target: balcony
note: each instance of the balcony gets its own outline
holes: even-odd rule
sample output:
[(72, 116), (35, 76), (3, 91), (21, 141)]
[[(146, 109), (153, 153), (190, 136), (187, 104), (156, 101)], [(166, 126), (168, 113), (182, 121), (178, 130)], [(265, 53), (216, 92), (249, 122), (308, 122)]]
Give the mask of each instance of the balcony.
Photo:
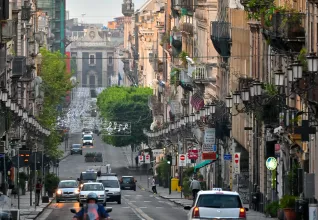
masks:
[(190, 12), (193, 12), (194, 10), (195, 1), (193, 0), (180, 0), (181, 2), (181, 8), (184, 9), (185, 9)]
[(178, 50), (182, 50), (182, 33), (178, 32), (177, 32), (173, 34), (172, 42), (172, 46)]
[(152, 110), (153, 114), (153, 116), (163, 115), (164, 112), (163, 103), (160, 102), (157, 96), (151, 95), (153, 96), (149, 96), (148, 101), (148, 105), (151, 110)]
[(19, 78), (24, 75), (27, 71), (26, 58), (25, 56), (16, 56), (15, 58), (14, 56), (12, 63), (12, 78)]
[(157, 21), (156, 24), (156, 28), (158, 29), (162, 29), (166, 26), (165, 25), (164, 21)]
[(180, 31), (185, 32), (191, 35), (193, 35), (193, 24), (189, 23), (182, 23), (179, 25)]
[(222, 21), (212, 21), (211, 24), (211, 39), (214, 46), (216, 50), (221, 56), (226, 57), (226, 58), (230, 56), (231, 52), (231, 44), (230, 25), (232, 25), (228, 22)]
[(210, 83), (214, 81), (216, 81), (208, 77), (207, 66), (205, 65), (198, 65), (195, 67), (195, 71), (192, 74), (192, 78), (195, 83)]
[(122, 4), (122, 13), (124, 16), (131, 17), (134, 13), (134, 4), (132, 3), (127, 2), (127, 3)]
[(2, 24), (2, 40), (6, 42), (11, 41), (9, 40), (13, 40), (11, 39), (16, 36), (16, 21), (11, 20), (7, 20), (3, 23)]
[(300, 52), (303, 47), (305, 43), (305, 14), (299, 13), (278, 13), (280, 12), (272, 14), (272, 20), (268, 23), (266, 28), (263, 29), (263, 34), (265, 38), (274, 49), (286, 51)]
[(172, 8), (176, 10), (179, 10), (181, 7), (181, 1), (183, 0), (172, 0), (172, 4), (171, 2), (172, 6)]
[(308, 0), (309, 3), (316, 4), (318, 5), (318, 0)]
[(265, 8), (270, 8), (273, 4), (274, 1), (272, 0), (261, 0), (257, 1), (245, 0), (240, 0), (240, 3), (244, 6), (244, 10), (246, 11), (253, 12), (257, 12)]

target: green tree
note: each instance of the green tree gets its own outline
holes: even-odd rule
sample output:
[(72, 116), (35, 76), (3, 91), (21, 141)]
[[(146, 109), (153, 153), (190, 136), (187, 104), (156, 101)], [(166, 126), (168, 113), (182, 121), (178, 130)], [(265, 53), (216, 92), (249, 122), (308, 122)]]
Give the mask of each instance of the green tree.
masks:
[(148, 88), (130, 87), (112, 87), (107, 89), (100, 93), (97, 100), (97, 104), (101, 114), (101, 117), (107, 121), (126, 122), (131, 122), (131, 136), (104, 136), (103, 139), (108, 144), (119, 147), (123, 146), (132, 145), (137, 145), (142, 142), (146, 142), (147, 140), (146, 136), (143, 133), (143, 129), (148, 128), (152, 121), (152, 116), (148, 106), (148, 97), (153, 94), (152, 89)]
[(49, 155), (54, 158), (58, 158), (61, 156), (62, 152), (58, 150), (58, 146), (60, 143), (60, 134), (56, 130), (57, 122), (57, 118), (59, 114), (57, 107), (61, 102), (62, 98), (66, 95), (67, 91), (72, 90), (72, 85), (70, 81), (71, 74), (67, 72), (66, 65), (65, 57), (59, 52), (51, 52), (47, 50), (42, 48), (40, 51), (42, 57), (41, 66), (41, 77), (43, 81), (41, 90), (42, 89), (44, 93), (44, 101), (42, 110), (38, 117), (39, 122), (42, 126), (46, 128), (51, 132), (50, 136), (46, 138), (45, 142), (46, 152)]

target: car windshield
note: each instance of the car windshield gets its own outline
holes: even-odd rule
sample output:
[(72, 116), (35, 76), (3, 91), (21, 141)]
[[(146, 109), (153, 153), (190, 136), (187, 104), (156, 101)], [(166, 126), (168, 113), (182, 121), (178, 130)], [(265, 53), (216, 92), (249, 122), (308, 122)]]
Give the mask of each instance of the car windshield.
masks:
[(80, 148), (81, 145), (79, 144), (74, 144), (73, 143), (72, 148)]
[(242, 205), (240, 199), (238, 195), (234, 195), (216, 194), (211, 194), (209, 195), (200, 195), (196, 206), (199, 207), (219, 208), (242, 208)]
[(134, 178), (132, 177), (123, 177), (122, 179), (123, 183), (133, 183), (134, 182)]
[(82, 187), (81, 191), (100, 191), (104, 190), (103, 185), (99, 184), (86, 184)]
[(92, 140), (92, 136), (84, 136), (83, 139), (86, 140)]
[(58, 186), (58, 188), (77, 188), (78, 186), (76, 182), (74, 181), (70, 181), (66, 182), (60, 182)]
[(119, 185), (117, 180), (101, 180), (98, 182), (101, 182), (104, 186), (106, 188), (119, 188)]
[(97, 173), (93, 172), (91, 173), (82, 173), (82, 178), (80, 179), (85, 180), (96, 180), (97, 176)]

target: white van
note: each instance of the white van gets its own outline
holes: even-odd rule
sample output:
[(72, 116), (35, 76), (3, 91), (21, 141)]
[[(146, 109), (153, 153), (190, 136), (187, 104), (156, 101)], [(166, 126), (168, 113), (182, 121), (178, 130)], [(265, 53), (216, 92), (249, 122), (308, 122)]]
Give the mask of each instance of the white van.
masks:
[(84, 147), (86, 145), (93, 146), (93, 139), (94, 141), (93, 135), (87, 134), (88, 135), (83, 135), (82, 142), (84, 143), (82, 143)]
[(118, 202), (116, 203), (121, 204), (121, 191), (119, 181), (116, 174), (108, 174), (102, 173), (97, 177), (96, 182), (99, 182), (103, 184), (105, 189), (106, 196), (107, 201), (114, 202)]

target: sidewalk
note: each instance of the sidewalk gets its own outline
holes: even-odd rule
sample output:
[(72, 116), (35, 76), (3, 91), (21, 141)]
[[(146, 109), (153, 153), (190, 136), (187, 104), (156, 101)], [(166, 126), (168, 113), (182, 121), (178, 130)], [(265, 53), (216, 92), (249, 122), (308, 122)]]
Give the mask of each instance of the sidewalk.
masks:
[[(169, 189), (157, 185), (157, 189), (158, 195), (159, 196), (170, 201), (183, 207), (188, 206), (192, 206), (193, 201), (188, 199), (185, 199), (183, 195), (182, 194), (182, 198), (180, 192), (172, 191), (170, 195), (169, 194)], [(261, 220), (273, 220), (277, 218), (272, 218), (266, 217), (264, 213), (257, 212), (253, 210), (250, 209), (247, 213), (247, 219), (250, 220), (256, 220), (254, 219)], [(148, 186), (147, 177), (145, 176), (136, 176), (137, 182), (138, 187), (142, 190), (152, 192), (151, 188), (150, 179), (149, 182), (149, 188), (146, 186)], [(248, 204), (247, 204), (243, 206), (246, 208), (249, 208)]]
[[(33, 191), (32, 194), (32, 206), (30, 206), (30, 192), (26, 192), (26, 195), (20, 195), (20, 220), (35, 219), (39, 216), (48, 205), (52, 202), (53, 198), (48, 199), (50, 200), (49, 203), (42, 203), (41, 199), (40, 197), (40, 201), (39, 206), (34, 207), (35, 199), (35, 195)], [(12, 207), (11, 209), (18, 209), (18, 197), (17, 194), (15, 199), (12, 195), (11, 197)]]

